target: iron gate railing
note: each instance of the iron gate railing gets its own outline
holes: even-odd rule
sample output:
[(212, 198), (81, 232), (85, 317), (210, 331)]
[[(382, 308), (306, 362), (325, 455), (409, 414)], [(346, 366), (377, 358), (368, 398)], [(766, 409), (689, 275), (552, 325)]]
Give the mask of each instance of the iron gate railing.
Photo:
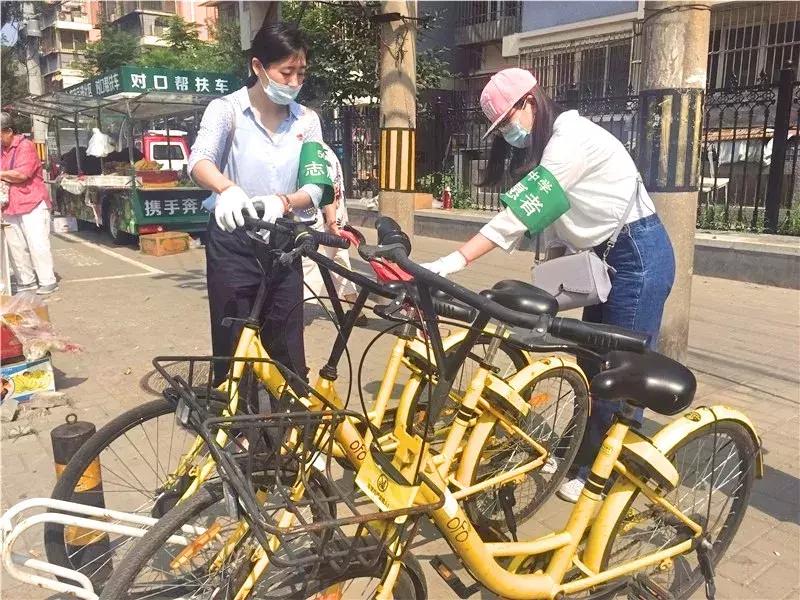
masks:
[[(800, 134), (800, 84), (789, 69), (784, 69), (781, 82), (710, 90), (706, 93), (701, 147), (701, 179), (699, 183), (698, 224), (701, 228), (775, 232), (800, 236), (800, 166), (798, 162)], [(481, 188), (479, 184), (492, 141), (481, 139), (488, 126), (479, 107), (460, 104), (458, 96), (445, 96), (420, 106), (417, 125), (417, 177), (423, 183), (452, 181), (453, 192), (459, 196), (458, 207), (492, 211), (500, 209), (499, 195), (512, 181), (492, 188)], [(374, 196), (378, 193), (379, 119), (377, 106), (341, 107), (322, 119), (324, 137), (338, 150), (349, 184), (350, 197)], [(636, 144), (640, 123), (638, 94), (594, 98), (571, 89), (559, 101), (568, 108), (577, 108), (581, 114), (605, 128), (618, 138), (636, 160), (638, 150)], [(765, 213), (772, 209), (773, 220), (765, 225)]]
[(799, 83), (794, 81), (792, 69), (785, 69), (777, 86), (767, 82), (756, 85), (711, 90), (706, 93), (701, 150), (701, 176), (698, 206), (698, 227), (709, 229), (764, 231), (800, 235), (799, 206), (795, 201), (800, 189), (797, 184), (798, 166), (797, 146), (800, 129), (798, 122)]

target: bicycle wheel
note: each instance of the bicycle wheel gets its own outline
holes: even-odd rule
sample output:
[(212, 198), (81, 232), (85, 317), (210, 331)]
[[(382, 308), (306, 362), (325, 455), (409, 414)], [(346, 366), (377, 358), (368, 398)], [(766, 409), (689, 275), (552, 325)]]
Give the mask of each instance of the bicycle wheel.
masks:
[[(503, 501), (508, 502), (518, 524), (527, 520), (550, 496), (574, 460), (585, 431), (589, 407), (589, 392), (582, 374), (571, 368), (559, 367), (544, 373), (529, 383), (522, 391), (521, 396), (533, 407), (527, 416), (515, 420), (515, 424), (531, 438), (548, 450), (549, 458), (542, 467), (526, 472), (520, 479), (471, 496), (465, 500), (465, 509), (475, 525), (489, 524), (493, 529), (508, 532), (508, 526), (503, 508)], [(510, 471), (540, 457), (539, 452), (518, 436), (506, 430), (498, 420), (491, 430), (487, 430), (478, 461), (473, 467), (471, 481), (473, 485), (502, 473)]]
[[(79, 450), (69, 462), (55, 485), (51, 497), (58, 500), (84, 502), (96, 505), (102, 502), (107, 508), (159, 517), (172, 507), (186, 488), (190, 479), (184, 478), (171, 486), (166, 485), (169, 475), (174, 472), (180, 459), (196, 438), (196, 434), (177, 426), (174, 417), (174, 405), (165, 399), (157, 399), (123, 413), (98, 430)], [(68, 546), (64, 537), (65, 527), (54, 524), (45, 524), (45, 549), (49, 562), (81, 571), (95, 581), (108, 571), (107, 564), (115, 564), (127, 549), (126, 545), (130, 540), (109, 534), (110, 540), (107, 551), (93, 555), (92, 560), (85, 563), (80, 557), (81, 539), (71, 539), (73, 543)], [(81, 477), (95, 460), (100, 460), (102, 479), (102, 492), (84, 492), (78, 495)]]
[[(667, 454), (680, 475), (678, 488), (663, 496), (682, 512), (704, 528), (704, 538), (712, 545), (711, 556), (714, 564), (718, 563), (734, 538), (746, 510), (754, 478), (756, 446), (749, 432), (739, 422), (722, 421), (706, 425), (678, 442)], [(670, 513), (652, 503), (637, 488), (616, 518), (603, 558), (603, 569), (612, 568), (692, 538), (691, 530)], [(675, 598), (688, 598), (704, 581), (699, 565), (696, 552), (692, 551), (644, 570), (639, 574)]]
[[(253, 568), (252, 556), (257, 546), (254, 535), (246, 534), (227, 557), (213, 566), (223, 546), (240, 522), (227, 517), (223, 506), (221, 486), (208, 484), (186, 501), (177, 506), (161, 519), (129, 551), (100, 596), (101, 600), (125, 600), (155, 598), (232, 600)], [(346, 573), (327, 576), (325, 567), (311, 574), (302, 571), (269, 567), (256, 582), (249, 598), (297, 598), (316, 597), (318, 593), (328, 590), (324, 598), (355, 598), (357, 591), (367, 593), (373, 590), (382, 568), (381, 564), (368, 570), (356, 567)], [(422, 569), (412, 556), (409, 560), (401, 572), (395, 590), (395, 597), (412, 600), (428, 598)], [(180, 535), (184, 525), (214, 527), (214, 534), (180, 564), (175, 560), (186, 546), (170, 544), (171, 535)], [(346, 595), (336, 596), (331, 593), (346, 590)]]

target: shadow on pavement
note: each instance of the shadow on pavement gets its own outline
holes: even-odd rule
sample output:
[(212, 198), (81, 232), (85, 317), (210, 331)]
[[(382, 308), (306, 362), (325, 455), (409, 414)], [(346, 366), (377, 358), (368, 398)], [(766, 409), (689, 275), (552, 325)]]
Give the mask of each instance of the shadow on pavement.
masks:
[(85, 377), (69, 377), (62, 371), (56, 367), (53, 367), (55, 386), (58, 391), (62, 391), (79, 385), (88, 379)]
[(179, 272), (156, 274), (152, 275), (150, 279), (159, 280), (163, 280), (175, 282), (179, 288), (186, 289), (191, 289), (201, 291), (207, 290), (205, 269), (186, 269)]

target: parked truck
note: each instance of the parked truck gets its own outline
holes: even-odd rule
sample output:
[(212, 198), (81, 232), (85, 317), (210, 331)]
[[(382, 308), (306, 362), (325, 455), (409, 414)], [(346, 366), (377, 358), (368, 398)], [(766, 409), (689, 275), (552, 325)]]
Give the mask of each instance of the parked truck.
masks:
[[(45, 118), (49, 121), (47, 147), (49, 183), (57, 211), (104, 229), (115, 243), (127, 243), (133, 236), (164, 231), (198, 232), (205, 229), (210, 214), (201, 206), (210, 193), (192, 183), (186, 172), (192, 139), (205, 106), (213, 99), (234, 90), (240, 81), (234, 75), (125, 66), (64, 90), (15, 102), (12, 108), (20, 112)], [(87, 156), (86, 148), (92, 128), (98, 128), (113, 139), (117, 149), (103, 157)]]

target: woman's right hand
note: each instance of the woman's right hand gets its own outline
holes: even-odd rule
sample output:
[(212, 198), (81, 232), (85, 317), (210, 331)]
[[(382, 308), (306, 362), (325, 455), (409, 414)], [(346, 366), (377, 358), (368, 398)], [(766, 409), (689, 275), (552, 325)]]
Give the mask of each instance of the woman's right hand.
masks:
[(243, 210), (246, 210), (248, 215), (253, 218), (257, 218), (257, 213), (252, 201), (240, 186), (233, 185), (227, 188), (217, 195), (214, 213), (217, 225), (222, 229), (228, 232), (233, 232), (236, 228), (244, 225)]
[(445, 277), (464, 269), (468, 264), (467, 260), (460, 251), (456, 251), (448, 255), (440, 258), (430, 263), (422, 263), (421, 266), (438, 275)]

